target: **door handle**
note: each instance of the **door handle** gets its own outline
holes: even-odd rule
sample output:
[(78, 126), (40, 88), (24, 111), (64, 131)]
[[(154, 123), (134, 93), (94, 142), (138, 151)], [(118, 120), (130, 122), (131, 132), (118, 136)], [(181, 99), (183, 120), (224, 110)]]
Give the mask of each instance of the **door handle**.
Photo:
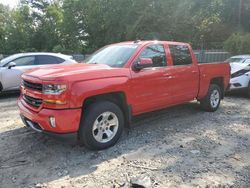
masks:
[(197, 73), (199, 72), (197, 71), (192, 71), (192, 73), (196, 74)]

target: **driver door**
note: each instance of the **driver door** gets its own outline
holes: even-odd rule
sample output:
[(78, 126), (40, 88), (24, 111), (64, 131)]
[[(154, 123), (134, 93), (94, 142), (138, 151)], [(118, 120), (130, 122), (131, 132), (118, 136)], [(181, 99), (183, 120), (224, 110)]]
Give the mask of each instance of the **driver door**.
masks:
[(16, 59), (12, 61), (10, 61), (13, 62), (17, 65), (13, 67), (9, 67), (8, 65), (10, 62), (9, 62), (6, 66), (5, 64), (5, 68), (2, 73), (2, 83), (4, 90), (11, 90), (18, 89), (20, 85), (21, 81), (21, 76), (24, 72), (33, 68), (34, 68), (35, 64), (35, 56), (24, 56), (26, 57), (21, 57)]
[(165, 106), (168, 100), (167, 100), (170, 96), (168, 91), (166, 75), (167, 61), (165, 49), (163, 44), (152, 44), (145, 47), (136, 59), (137, 63), (141, 58), (148, 58), (152, 59), (153, 66), (149, 68), (145, 68), (139, 71), (132, 70), (131, 73), (132, 76), (131, 91), (133, 94), (133, 113), (138, 114), (158, 109)]

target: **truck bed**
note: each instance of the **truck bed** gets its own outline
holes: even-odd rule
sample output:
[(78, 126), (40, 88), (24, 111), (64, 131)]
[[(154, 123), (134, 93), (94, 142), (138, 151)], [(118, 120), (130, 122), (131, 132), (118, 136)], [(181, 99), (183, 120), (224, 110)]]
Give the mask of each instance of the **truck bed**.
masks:
[(209, 87), (210, 81), (211, 83), (211, 78), (221, 78), (224, 84), (223, 87), (225, 92), (226, 88), (227, 89), (230, 78), (230, 65), (226, 62), (211, 62), (213, 63), (202, 64), (198, 64), (199, 69), (200, 73), (200, 77), (199, 92), (197, 98), (200, 99), (204, 98), (206, 95)]

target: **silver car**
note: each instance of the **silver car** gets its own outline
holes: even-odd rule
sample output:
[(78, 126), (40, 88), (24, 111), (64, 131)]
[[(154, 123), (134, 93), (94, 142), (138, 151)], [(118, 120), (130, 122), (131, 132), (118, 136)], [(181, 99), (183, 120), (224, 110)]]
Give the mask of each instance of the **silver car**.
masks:
[(21, 75), (26, 71), (31, 69), (48, 65), (59, 64), (73, 64), (78, 63), (74, 60), (73, 60), (71, 56), (61, 54), (51, 53), (22, 53), (20, 54), (16, 54), (3, 59), (0, 62), (0, 92), (5, 91), (18, 90), (20, 85), (21, 79)]

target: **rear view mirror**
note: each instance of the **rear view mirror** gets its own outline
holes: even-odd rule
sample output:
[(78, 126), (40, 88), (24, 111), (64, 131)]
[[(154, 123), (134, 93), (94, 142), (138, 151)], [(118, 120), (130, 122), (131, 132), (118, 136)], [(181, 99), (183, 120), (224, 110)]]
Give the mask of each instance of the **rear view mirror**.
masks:
[(11, 68), (16, 66), (16, 63), (14, 62), (10, 62), (8, 65), (8, 69), (12, 69)]
[(137, 71), (141, 70), (145, 68), (152, 67), (153, 66), (153, 62), (151, 58), (140, 58), (140, 60), (138, 62), (134, 63), (134, 64), (133, 68)]

